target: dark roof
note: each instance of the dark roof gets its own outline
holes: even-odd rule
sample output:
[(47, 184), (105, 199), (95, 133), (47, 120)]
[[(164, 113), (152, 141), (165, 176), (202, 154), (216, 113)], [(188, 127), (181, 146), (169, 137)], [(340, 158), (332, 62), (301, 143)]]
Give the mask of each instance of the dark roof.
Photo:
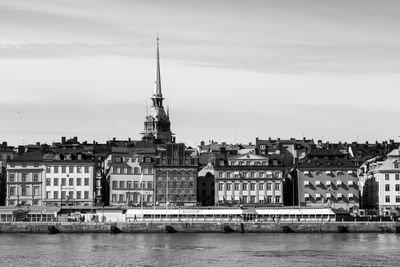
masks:
[(313, 158), (309, 158), (299, 164), (298, 168), (301, 169), (331, 169), (336, 168), (340, 169), (345, 168), (351, 168), (353, 169), (358, 167), (356, 166), (355, 166), (353, 162), (344, 158), (335, 159), (331, 159), (317, 158), (318, 159)]
[(41, 151), (32, 151), (34, 152), (29, 152), (18, 155), (17, 157), (9, 161), (10, 162), (35, 162), (42, 161), (43, 159), (43, 152)]

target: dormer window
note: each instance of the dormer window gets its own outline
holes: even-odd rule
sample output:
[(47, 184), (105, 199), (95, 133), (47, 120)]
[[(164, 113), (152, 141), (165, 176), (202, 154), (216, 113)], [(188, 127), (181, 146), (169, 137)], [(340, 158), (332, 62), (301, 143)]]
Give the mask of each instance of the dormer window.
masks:
[(396, 161), (395, 163), (394, 161), (394, 167), (395, 169), (399, 169), (400, 167), (400, 163)]

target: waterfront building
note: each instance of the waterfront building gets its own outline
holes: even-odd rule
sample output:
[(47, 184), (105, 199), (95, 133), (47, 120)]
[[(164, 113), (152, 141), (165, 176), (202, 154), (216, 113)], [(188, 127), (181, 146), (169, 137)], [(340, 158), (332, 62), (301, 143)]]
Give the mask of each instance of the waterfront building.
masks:
[(377, 209), (380, 215), (394, 215), (392, 214), (400, 215), (400, 149), (395, 149), (388, 154), (386, 159), (371, 160), (365, 163), (369, 166), (362, 172), (363, 174), (364, 182), (362, 186), (363, 196), (363, 206), (368, 209)]
[(107, 179), (110, 184), (110, 205), (146, 206), (150, 206), (154, 205), (154, 156), (145, 156), (132, 153), (128, 154), (122, 154), (112, 153), (108, 159), (109, 163), (108, 164), (110, 168), (107, 174)]
[(209, 163), (198, 172), (197, 183), (197, 202), (202, 206), (214, 206), (215, 202), (215, 172), (214, 167), (210, 161)]
[(7, 161), (11, 160), (17, 155), (15, 151), (14, 152), (14, 147), (10, 146), (7, 145), (7, 142), (3, 142), (0, 146), (0, 206), (4, 206), (6, 202), (7, 182), (7, 174), (6, 170), (7, 166)]
[(354, 163), (347, 159), (346, 155), (337, 150), (316, 149), (309, 153), (304, 161), (300, 163), (297, 170), (292, 178), (297, 180), (295, 184), (298, 191), (296, 195), (298, 199), (295, 204), (299, 202), (301, 206), (329, 206), (333, 208), (347, 210), (354, 213), (358, 212), (359, 206), (359, 190), (357, 174), (357, 167)]
[(283, 206), (283, 174), (282, 170), (279, 166), (272, 164), (269, 158), (251, 153), (247, 154), (234, 156), (229, 158), (227, 162), (220, 161), (215, 168), (215, 203), (219, 205), (234, 205), (239, 204), (246, 205), (269, 206), (274, 205)]
[(45, 166), (43, 160), (43, 151), (34, 151), (30, 152), (24, 153), (7, 162), (7, 192), (6, 205), (9, 206), (23, 205), (38, 206), (43, 205), (43, 195), (44, 193), (43, 182), (45, 178)]
[(162, 94), (161, 81), (160, 63), (159, 48), (159, 40), (157, 36), (157, 63), (156, 72), (155, 91), (151, 99), (152, 103), (149, 114), (147, 111), (146, 118), (144, 124), (144, 130), (142, 133), (144, 141), (145, 140), (151, 141), (155, 143), (165, 143), (174, 142), (174, 135), (171, 131), (170, 127), (169, 110), (165, 111), (163, 104), (164, 99)]
[(169, 143), (157, 148), (156, 157), (156, 171), (155, 182), (156, 202), (160, 205), (185, 206), (192, 206), (197, 205), (196, 189), (197, 185), (198, 161), (197, 149), (188, 148), (182, 143)]
[(77, 205), (86, 206), (93, 205), (95, 194), (94, 195), (95, 165), (92, 158), (79, 153), (70, 153), (64, 150), (63, 153), (48, 152), (43, 155), (43, 162), (45, 169), (44, 192), (43, 204), (50, 206), (72, 206)]

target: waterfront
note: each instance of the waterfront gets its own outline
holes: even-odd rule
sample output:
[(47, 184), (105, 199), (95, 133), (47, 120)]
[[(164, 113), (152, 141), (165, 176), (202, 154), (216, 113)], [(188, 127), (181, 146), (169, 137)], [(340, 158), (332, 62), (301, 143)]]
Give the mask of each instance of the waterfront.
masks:
[(121, 266), (243, 266), (247, 265), (258, 266), (365, 266), (397, 266), (400, 259), (400, 235), (395, 234), (246, 234), (176, 234), (126, 234), (122, 235), (108, 234), (70, 234), (48, 235), (26, 234), (0, 234), (0, 253), (3, 266)]

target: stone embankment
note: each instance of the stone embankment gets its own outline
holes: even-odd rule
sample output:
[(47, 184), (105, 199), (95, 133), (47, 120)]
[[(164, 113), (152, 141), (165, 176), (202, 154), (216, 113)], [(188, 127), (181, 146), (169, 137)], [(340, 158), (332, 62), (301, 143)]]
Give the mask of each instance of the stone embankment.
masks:
[(2, 222), (0, 225), (0, 233), (44, 233), (48, 234), (67, 233), (400, 233), (400, 222), (294, 222), (130, 222), (108, 223), (42, 222)]

